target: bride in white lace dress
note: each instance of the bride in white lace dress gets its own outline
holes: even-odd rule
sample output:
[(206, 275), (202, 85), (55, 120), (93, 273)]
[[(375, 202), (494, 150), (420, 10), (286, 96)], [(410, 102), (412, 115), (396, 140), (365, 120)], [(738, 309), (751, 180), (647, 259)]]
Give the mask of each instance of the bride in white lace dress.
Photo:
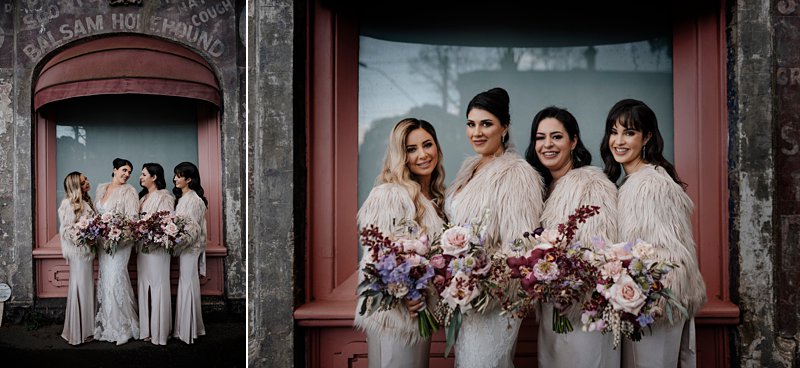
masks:
[[(99, 268), (99, 277), (96, 290), (98, 305), (94, 335), (95, 340), (114, 342), (118, 345), (124, 344), (131, 339), (139, 339), (139, 322), (136, 309), (136, 303), (127, 267), (132, 248), (130, 240), (119, 243), (114, 254), (107, 254), (103, 249), (98, 250)], [(135, 219), (139, 212), (139, 204), (138, 195), (134, 187), (126, 183), (132, 171), (132, 164), (128, 160), (116, 158), (113, 163), (114, 168), (112, 182), (99, 185), (96, 193), (97, 203), (96, 207), (99, 213), (121, 213), (130, 219)]]
[[(477, 155), (466, 159), (452, 184), (448, 187), (444, 207), (450, 221), (455, 224), (467, 224), (486, 209), (491, 211), (486, 223), (487, 251), (490, 255), (499, 250), (499, 245), (513, 240), (538, 227), (543, 207), (543, 183), (540, 175), (523, 159), (513, 149), (508, 133), (510, 122), (508, 94), (503, 89), (496, 88), (476, 95), (468, 105), (466, 134)], [(522, 320), (499, 315), (499, 306), (495, 303), (483, 313), (470, 313), (464, 316), (455, 345), (455, 367), (460, 368), (512, 368), (517, 336)]]

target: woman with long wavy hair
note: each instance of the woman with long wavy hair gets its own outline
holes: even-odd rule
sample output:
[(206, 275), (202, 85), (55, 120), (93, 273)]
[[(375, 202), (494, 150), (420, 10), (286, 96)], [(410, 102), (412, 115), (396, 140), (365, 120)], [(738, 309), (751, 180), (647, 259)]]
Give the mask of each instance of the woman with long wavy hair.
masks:
[[(500, 250), (502, 244), (509, 243), (538, 227), (543, 207), (543, 185), (541, 176), (518, 154), (510, 138), (510, 97), (503, 88), (494, 88), (474, 96), (466, 110), (466, 134), (476, 155), (465, 160), (456, 178), (447, 189), (445, 209), (450, 221), (455, 224), (466, 224), (488, 209), (491, 213), (486, 221), (486, 250), (489, 256)], [(456, 352), (456, 367), (512, 367), (514, 350), (521, 320), (500, 315), (498, 303), (494, 303), (482, 313), (472, 312), (463, 317), (462, 324), (455, 344)]]
[[(123, 240), (116, 246), (116, 250), (110, 254), (98, 248), (99, 260), (99, 276), (97, 286), (97, 293), (98, 309), (94, 336), (95, 340), (114, 342), (118, 345), (124, 344), (131, 339), (139, 339), (139, 322), (137, 314), (137, 307), (127, 267), (133, 242), (129, 240)], [(139, 202), (137, 193), (132, 185), (127, 183), (132, 171), (133, 164), (125, 159), (118, 158), (113, 161), (112, 182), (98, 185), (96, 196), (96, 207), (99, 213), (121, 214), (131, 220), (137, 219), (139, 212)]]
[(655, 114), (644, 102), (631, 99), (618, 101), (610, 110), (606, 120), (605, 135), (601, 143), (601, 153), (605, 166), (604, 170), (611, 182), (616, 182), (624, 169), (625, 175), (618, 193), (618, 241), (633, 241), (641, 239), (652, 244), (656, 252), (655, 257), (677, 265), (663, 279), (664, 286), (670, 288), (681, 303), (688, 311), (688, 318), (684, 318), (677, 310), (673, 310), (673, 322), (663, 318), (637, 342), (624, 341), (622, 348), (623, 367), (676, 367), (680, 361), (680, 367), (695, 367), (696, 355), (694, 332), (694, 316), (706, 301), (705, 285), (699, 269), (691, 222), (693, 203), (684, 190), (685, 184), (679, 179), (676, 169), (663, 155), (664, 144)]
[[(585, 147), (580, 136), (580, 130), (576, 118), (566, 109), (550, 106), (537, 113), (532, 122), (530, 142), (526, 154), (526, 160), (544, 177), (547, 193), (541, 220), (543, 228), (556, 229), (559, 224), (565, 223), (578, 207), (585, 205), (600, 206), (599, 213), (580, 225), (574, 238), (587, 247), (592, 246), (592, 237), (599, 237), (608, 242), (615, 241), (617, 234), (617, 188), (604, 174), (600, 168), (591, 165), (592, 155)], [(565, 312), (575, 329), (567, 334), (553, 332), (554, 308), (552, 304), (542, 303), (537, 343), (539, 367), (569, 368), (574, 367), (620, 367), (620, 351), (613, 349), (613, 335), (594, 332), (585, 332), (580, 329), (580, 302)]]
[(190, 219), (199, 231), (189, 245), (181, 249), (179, 254), (180, 268), (180, 274), (176, 300), (174, 331), (173, 335), (188, 344), (192, 344), (197, 337), (206, 334), (202, 316), (201, 299), (199, 277), (206, 275), (205, 260), (205, 252), (207, 240), (207, 225), (205, 216), (207, 211), (208, 201), (205, 197), (197, 166), (189, 162), (182, 162), (175, 167), (173, 180), (175, 185), (173, 192), (176, 198), (175, 214), (184, 216)]
[[(442, 152), (433, 126), (425, 120), (408, 118), (397, 123), (391, 132), (382, 170), (376, 179), (376, 183), (358, 213), (359, 229), (373, 224), (388, 234), (400, 220), (412, 221), (419, 226), (420, 234), (427, 234), (429, 239), (442, 229), (444, 215), (442, 207), (444, 196), (444, 170), (442, 164)], [(416, 319), (418, 311), (427, 306), (433, 308), (438, 298), (435, 291), (426, 293), (426, 299), (415, 303), (400, 304), (392, 310), (362, 315), (355, 313), (355, 326), (367, 332), (369, 368), (416, 367), (427, 367), (431, 340), (420, 335)], [(369, 251), (364, 248), (359, 270), (359, 279), (364, 280), (361, 271), (367, 262)]]
[[(172, 325), (170, 281), (170, 265), (171, 255), (163, 247), (156, 247), (151, 244), (140, 244), (138, 248), (137, 265), (138, 286), (139, 324), (141, 338), (156, 345), (166, 345)], [(166, 189), (166, 184), (163, 167), (157, 163), (144, 163), (139, 180), (143, 189), (139, 192), (140, 216), (143, 218), (161, 211), (173, 212), (175, 200), (170, 191)]]
[(81, 173), (76, 171), (68, 174), (64, 180), (65, 196), (60, 205), (58, 211), (60, 223), (60, 241), (62, 253), (69, 266), (69, 279), (64, 326), (61, 336), (71, 345), (78, 345), (82, 343), (91, 341), (94, 333), (95, 317), (95, 295), (93, 269), (94, 252), (90, 247), (78, 245), (75, 238), (72, 234), (73, 227), (82, 217), (89, 218), (95, 215), (96, 211), (88, 192), (91, 187), (89, 180)]

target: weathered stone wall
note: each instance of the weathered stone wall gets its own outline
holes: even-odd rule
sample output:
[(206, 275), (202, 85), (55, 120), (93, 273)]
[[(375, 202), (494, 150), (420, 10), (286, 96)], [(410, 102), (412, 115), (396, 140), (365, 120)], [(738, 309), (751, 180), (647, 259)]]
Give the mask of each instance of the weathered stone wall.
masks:
[(0, 25), (3, 32), (0, 41), (0, 281), (12, 284), (14, 294), (11, 305), (30, 306), (35, 296), (32, 259), (34, 206), (33, 177), (34, 164), (32, 132), (34, 128), (31, 101), (32, 87), (39, 69), (49, 57), (73, 42), (113, 33), (138, 33), (171, 40), (197, 52), (211, 64), (222, 88), (221, 132), (224, 241), (229, 253), (225, 260), (225, 289), (227, 298), (243, 304), (246, 292), (244, 221), (244, 178), (245, 174), (244, 147), (245, 140), (242, 72), (244, 39), (237, 31), (238, 20), (244, 15), (244, 2), (236, 0), (166, 0), (143, 1), (143, 5), (111, 6), (109, 0), (44, 0), (22, 1), (2, 0), (0, 4), (2, 14)]
[(6, 283), (13, 286), (22, 281), (25, 286), (12, 288), (12, 298), (7, 305), (17, 304), (17, 300), (31, 300), (32, 278), (31, 269), (20, 264), (21, 259), (30, 259), (31, 251), (29, 246), (25, 249), (14, 248), (15, 238), (19, 233), (14, 229), (21, 224), (16, 221), (16, 212), (19, 202), (14, 200), (18, 192), (15, 175), (14, 157), (16, 140), (15, 136), (17, 129), (14, 124), (14, 74), (12, 53), (14, 42), (13, 38), (14, 30), (14, 7), (11, 0), (0, 1), (0, 182), (0, 282)]
[(304, 351), (302, 346), (294, 347), (296, 336), (292, 315), (297, 274), (302, 271), (302, 228), (304, 209), (299, 201), (305, 196), (304, 180), (296, 177), (305, 171), (302, 155), (304, 151), (302, 105), (304, 101), (301, 85), (294, 83), (295, 73), (303, 74), (303, 69), (296, 70), (295, 54), (302, 43), (296, 44), (295, 23), (296, 5), (290, 0), (249, 0), (249, 43), (248, 47), (249, 77), (249, 153), (248, 208), (249, 216), (248, 293), (249, 317), (249, 366), (254, 367), (294, 367), (294, 356)]
[(730, 145), (729, 149), (731, 222), (731, 280), (733, 299), (740, 306), (742, 321), (734, 336), (734, 366), (751, 367), (797, 367), (797, 328), (798, 314), (796, 304), (798, 273), (796, 262), (800, 257), (797, 239), (797, 170), (800, 165), (795, 157), (797, 151), (798, 85), (800, 81), (800, 61), (797, 47), (798, 29), (798, 4), (794, 1), (747, 0), (730, 3), (729, 36), (729, 112)]

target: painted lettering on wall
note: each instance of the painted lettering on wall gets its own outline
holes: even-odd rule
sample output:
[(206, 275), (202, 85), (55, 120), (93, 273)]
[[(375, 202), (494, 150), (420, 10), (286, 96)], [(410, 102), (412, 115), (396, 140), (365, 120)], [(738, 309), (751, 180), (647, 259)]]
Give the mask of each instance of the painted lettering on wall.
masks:
[(23, 17), (23, 30), (35, 31), (36, 34), (21, 45), (22, 52), (32, 61), (36, 61), (52, 50), (75, 39), (99, 33), (114, 32), (137, 32), (157, 35), (186, 43), (206, 52), (213, 57), (221, 57), (225, 52), (226, 43), (218, 37), (217, 24), (221, 21), (229, 22), (235, 18), (233, 0), (209, 1), (201, 0), (179, 1), (162, 0), (162, 4), (168, 4), (169, 8), (178, 10), (178, 14), (162, 11), (149, 13), (161, 15), (143, 15), (141, 11), (121, 12), (108, 11), (97, 14), (79, 11), (83, 5), (87, 9), (98, 8), (99, 4), (91, 4), (101, 0), (64, 0), (59, 3), (46, 5), (34, 0), (30, 0), (38, 6), (25, 10)]
[(791, 68), (783, 67), (778, 67), (776, 74), (776, 81), (778, 84), (783, 86), (788, 85), (794, 86), (800, 84), (800, 67), (789, 67)]
[(797, 2), (794, 0), (781, 0), (777, 2), (776, 7), (777, 5), (777, 10), (783, 15), (788, 15), (794, 13), (797, 8)]
[[(784, 143), (784, 147), (781, 148), (781, 152), (785, 155), (789, 156), (796, 155), (800, 150), (800, 142), (798, 142), (798, 134), (793, 134), (794, 130), (790, 124), (781, 126), (781, 138)], [(791, 148), (786, 149), (785, 145), (789, 145)]]

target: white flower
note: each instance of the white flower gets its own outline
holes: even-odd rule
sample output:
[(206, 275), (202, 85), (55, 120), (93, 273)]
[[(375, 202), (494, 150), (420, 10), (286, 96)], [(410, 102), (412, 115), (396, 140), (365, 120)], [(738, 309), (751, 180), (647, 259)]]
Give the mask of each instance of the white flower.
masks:
[(179, 230), (176, 224), (172, 222), (170, 222), (165, 226), (163, 227), (165, 234), (169, 235), (170, 236), (176, 236)]
[(116, 241), (114, 240), (119, 240), (120, 236), (121, 236), (122, 232), (121, 230), (117, 228), (114, 228), (110, 230), (109, 235), (109, 240)]
[(404, 239), (399, 241), (402, 245), (403, 251), (408, 252), (412, 252), (421, 255), (426, 255), (429, 250), (427, 243), (421, 240), (411, 239)]
[(656, 256), (656, 251), (653, 245), (644, 241), (638, 240), (636, 244), (632, 247), (632, 251), (633, 255), (643, 260), (653, 260)]
[(563, 244), (563, 239), (559, 240), (560, 234), (557, 230), (553, 229), (544, 229), (540, 235), (535, 236), (536, 240), (545, 243), (549, 244), (553, 246), (559, 246)]
[(615, 311), (616, 310), (621, 310), (628, 313), (637, 314), (644, 305), (646, 301), (646, 297), (640, 287), (630, 276), (626, 274), (619, 277), (619, 278), (610, 288), (605, 291), (605, 296), (611, 303)]
[(558, 265), (554, 262), (548, 262), (543, 259), (539, 259), (537, 263), (534, 265), (533, 270), (534, 276), (539, 280), (549, 281), (556, 279), (559, 273)]
[(470, 282), (470, 277), (460, 271), (455, 274), (447, 288), (443, 291), (441, 295), (443, 299), (451, 308), (455, 308), (457, 306), (461, 306), (461, 312), (464, 313), (472, 308), (470, 304), (476, 297), (480, 295), (480, 291), (478, 285)]
[(113, 215), (111, 212), (107, 212), (103, 214), (102, 213), (101, 219), (103, 222), (107, 222), (106, 223), (111, 221), (113, 217)]
[(632, 259), (633, 255), (628, 247), (630, 243), (626, 242), (622, 242), (620, 243), (612, 244), (605, 249), (604, 252), (609, 259), (623, 261)]
[(393, 296), (397, 298), (401, 298), (405, 296), (408, 292), (408, 288), (405, 284), (399, 283), (390, 283), (387, 288), (389, 293)]
[(617, 260), (613, 260), (606, 263), (601, 266), (599, 270), (600, 270), (601, 274), (604, 278), (609, 278), (617, 281), (621, 275), (626, 274), (626, 270), (623, 266), (622, 261)]
[(459, 226), (455, 226), (443, 232), (441, 246), (444, 254), (454, 256), (458, 256), (467, 252), (469, 248), (469, 242), (471, 235), (470, 230)]

